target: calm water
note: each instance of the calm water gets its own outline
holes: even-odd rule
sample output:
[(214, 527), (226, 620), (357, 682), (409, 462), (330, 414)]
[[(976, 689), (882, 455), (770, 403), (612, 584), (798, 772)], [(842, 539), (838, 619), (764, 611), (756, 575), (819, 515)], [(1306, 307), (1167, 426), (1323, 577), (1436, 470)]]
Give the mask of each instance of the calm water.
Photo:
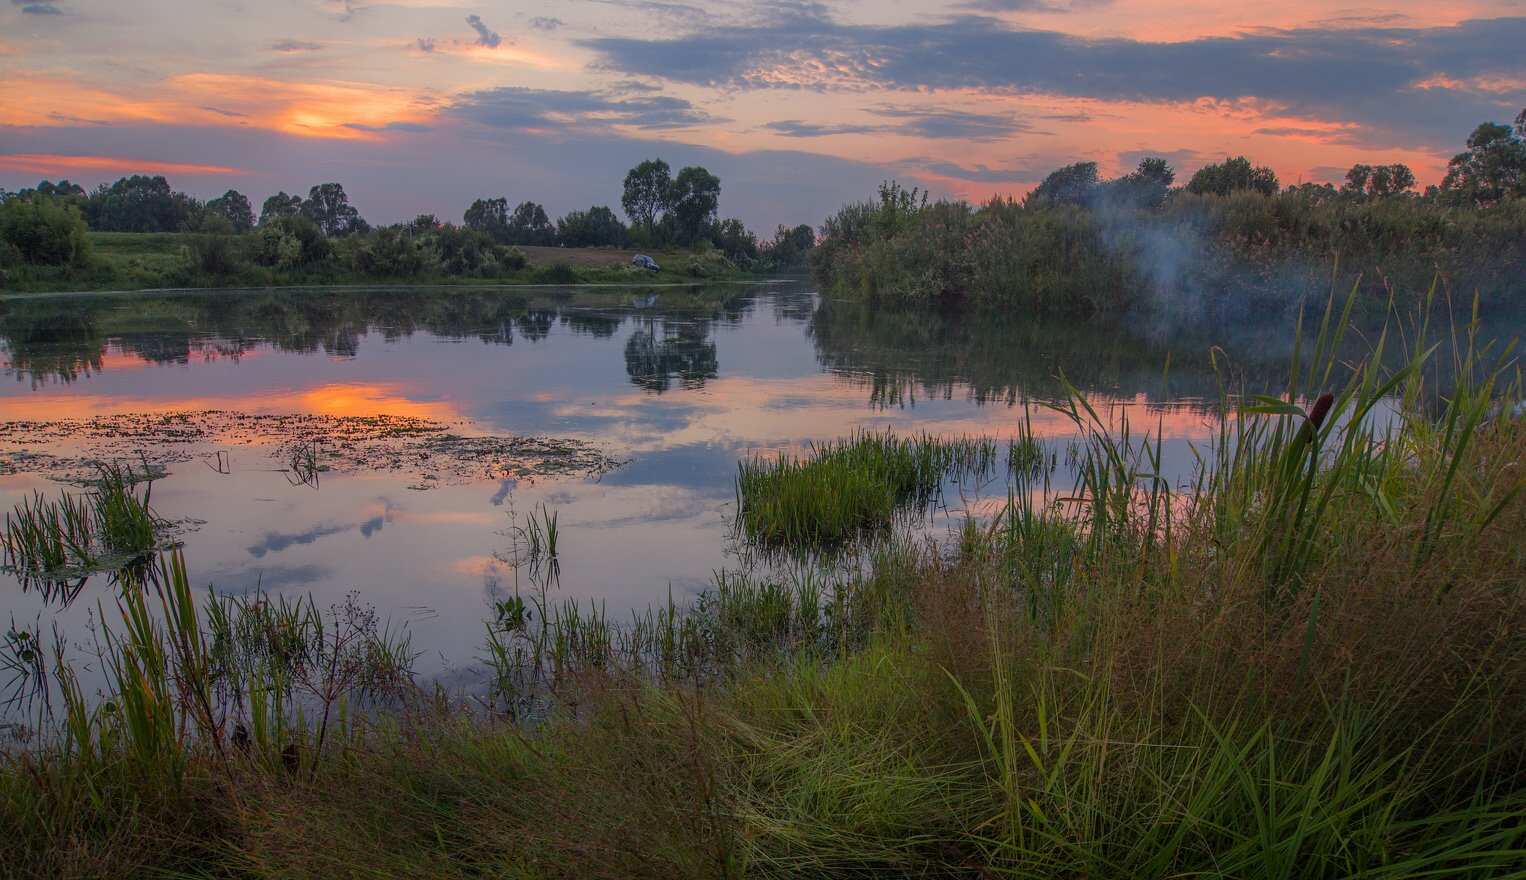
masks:
[[(201, 521), (185, 538), (187, 560), (197, 585), (313, 594), (322, 606), (354, 592), (412, 631), (422, 673), (472, 666), (492, 597), (514, 590), (515, 573), (494, 556), (507, 550), (510, 518), (543, 504), (560, 514), (563, 595), (606, 602), (610, 613), (700, 591), (714, 570), (735, 563), (729, 552), (737, 459), (842, 436), (858, 429), (1012, 436), (1027, 400), (1056, 400), (1061, 372), (1099, 406), (1163, 436), (1166, 466), (1180, 477), (1209, 438), (1218, 385), (1206, 355), (1212, 342), (1228, 342), (1238, 372), (1272, 382), (1283, 374), (1285, 333), (1250, 334), (1237, 341), (1155, 334), (1148, 329), (885, 312), (822, 300), (806, 287), (773, 284), (711, 290), (266, 292), (20, 299), (0, 303), (0, 422), (215, 409), (257, 414), (412, 415), (488, 432), (588, 440), (627, 464), (601, 476), (473, 481), (422, 490), (408, 471), (324, 475), (318, 488), (293, 483), (259, 452), (211, 443), (196, 453), (229, 452), (227, 474), (196, 460), (180, 463), (152, 488), (154, 508), (163, 516)], [(98, 577), (66, 608), (0, 575), (0, 614), (85, 636), (98, 599), (110, 602), (110, 584)], [(0, 471), (0, 506), (7, 511), (35, 489), (53, 493), (59, 485), (14, 457)], [(928, 527), (944, 528), (996, 502), (973, 490), (952, 493)], [(1073, 428), (1061, 415), (1040, 408), (1033, 415), (1036, 433), (1065, 442)]]

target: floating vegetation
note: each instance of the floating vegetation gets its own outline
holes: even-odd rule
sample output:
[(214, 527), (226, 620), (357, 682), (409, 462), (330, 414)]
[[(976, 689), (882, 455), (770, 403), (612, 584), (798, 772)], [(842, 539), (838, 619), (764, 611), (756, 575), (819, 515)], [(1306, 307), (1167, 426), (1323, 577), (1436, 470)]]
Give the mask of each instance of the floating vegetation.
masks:
[(754, 457), (740, 461), (737, 482), (738, 526), (745, 537), (767, 548), (797, 547), (830, 549), (862, 535), (890, 527), (898, 510), (919, 510), (939, 497), (945, 479), (981, 478), (992, 474), (998, 457), (996, 442), (985, 438), (940, 439), (929, 435), (902, 439), (891, 433), (860, 433), (844, 440), (811, 445), (809, 455), (798, 458), (785, 454), (773, 459)]
[(228, 473), (228, 451), (208, 448), (213, 444), (267, 449), (274, 468), (296, 477), (296, 485), (316, 485), (318, 474), (388, 471), (417, 473), (416, 488), (510, 477), (521, 479), (561, 475), (599, 475), (621, 464), (589, 443), (570, 439), (455, 433), (460, 428), (429, 419), (391, 415), (337, 416), (302, 414), (258, 414), (212, 410), (162, 413), (127, 413), (84, 419), (0, 422), (0, 468), (42, 473), (67, 480), (94, 477), (94, 462), (140, 455), (145, 464), (159, 468), (200, 458), (219, 473)]
[(63, 490), (54, 501), (37, 492), (6, 515), (3, 545), (4, 570), (17, 576), (24, 586), (35, 585), (47, 592), (57, 589), (71, 595), (87, 575), (101, 571), (117, 571), (143, 564), (156, 551), (169, 547), (170, 524), (149, 507), (153, 476), (146, 465), (141, 473), (130, 465), (98, 464), (98, 477), (89, 490), (75, 495)]

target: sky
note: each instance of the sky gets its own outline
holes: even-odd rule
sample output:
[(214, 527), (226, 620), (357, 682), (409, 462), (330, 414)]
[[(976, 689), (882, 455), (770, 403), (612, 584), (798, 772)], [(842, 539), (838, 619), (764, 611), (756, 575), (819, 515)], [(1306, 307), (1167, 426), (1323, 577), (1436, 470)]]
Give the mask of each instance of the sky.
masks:
[(721, 212), (766, 233), (778, 224), (818, 223), (844, 202), (869, 198), (884, 178), (922, 186), (938, 197), (1021, 195), (1062, 164), (1091, 160), (1108, 176), (1127, 171), (1144, 155), (1164, 155), (1184, 177), (1203, 164), (1242, 154), (1274, 168), (1284, 183), (1338, 181), (1352, 163), (1405, 162), (1423, 184), (1436, 183), (1472, 128), (1482, 121), (1509, 122), (1526, 104), (1526, 0), (1444, 0), (1373, 5), (1257, 0), (835, 0), (586, 0), (481, 2), (449, 0), (0, 0), (0, 186), (12, 190), (62, 176), (89, 187), (132, 173), (164, 174), (178, 188), (204, 198), (237, 188), (258, 206), (267, 195), (337, 180), (373, 224), (430, 213), (452, 221), (478, 196), (537, 201), (554, 216), (597, 203), (617, 208), (624, 172), (645, 158), (704, 165), (722, 179)]

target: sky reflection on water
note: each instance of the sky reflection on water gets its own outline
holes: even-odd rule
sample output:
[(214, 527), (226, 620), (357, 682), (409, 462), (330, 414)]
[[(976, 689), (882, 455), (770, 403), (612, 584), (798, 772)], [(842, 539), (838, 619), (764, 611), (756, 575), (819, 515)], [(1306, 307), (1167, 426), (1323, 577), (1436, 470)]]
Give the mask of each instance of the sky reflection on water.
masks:
[[(163, 516), (201, 521), (185, 538), (193, 582), (226, 591), (264, 590), (312, 594), (323, 607), (353, 590), (395, 621), (408, 621), (426, 673), (473, 662), (491, 598), (514, 590), (516, 573), (500, 560), (511, 516), (543, 505), (560, 513), (563, 595), (606, 603), (611, 614), (701, 590), (715, 569), (727, 566), (737, 460), (864, 430), (1012, 436), (1022, 415), (1022, 400), (1057, 398), (1061, 371), (1102, 409), (1162, 437), (1166, 469), (1178, 479), (1190, 473), (1193, 448), (1210, 440), (1218, 380), (1207, 365), (1207, 341), (1150, 342), (1116, 328), (878, 313), (845, 303), (823, 303), (806, 288), (785, 285), (660, 293), (655, 308), (636, 308), (629, 292), (299, 291), (9, 300), (0, 305), (0, 403), (4, 421), (44, 420), (118, 413), (217, 409), (266, 414), (409, 415), (450, 423), (452, 430), (565, 437), (593, 441), (627, 464), (598, 478), (495, 479), (418, 491), (410, 474), (388, 472), (325, 476), (318, 489), (292, 484), (257, 452), (232, 448), (230, 474), (187, 461), (154, 486), (153, 505)], [(19, 622), (58, 620), (68, 633), (83, 634), (98, 600), (111, 607), (104, 577), (69, 608), (54, 608), (0, 574), (0, 609)], [(54, 491), (56, 484), (24, 469), (0, 477), (0, 503), (7, 511), (35, 490)], [(1075, 433), (1063, 415), (1040, 407), (1032, 415), (1036, 434), (1062, 443)], [(970, 510), (990, 510), (990, 499), (953, 497), (933, 525), (948, 528)], [(1242, 362), (1247, 375), (1271, 380), (1277, 353), (1250, 351)]]

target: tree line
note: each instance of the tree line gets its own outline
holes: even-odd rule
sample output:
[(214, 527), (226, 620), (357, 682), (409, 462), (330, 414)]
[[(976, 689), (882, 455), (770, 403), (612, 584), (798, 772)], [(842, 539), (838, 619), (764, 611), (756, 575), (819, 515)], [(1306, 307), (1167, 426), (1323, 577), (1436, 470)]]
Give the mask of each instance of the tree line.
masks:
[(929, 200), (925, 193), (886, 181), (877, 200), (848, 204), (826, 220), (810, 259), (812, 273), (824, 289), (848, 296), (909, 302), (956, 298), (1050, 312), (1115, 312), (1137, 308), (1181, 314), (1275, 312), (1310, 291), (1329, 289), (1333, 265), (1346, 289), (1360, 280), (1378, 309), (1392, 290), (1418, 299), (1434, 281), (1463, 298), (1481, 292), (1486, 302), (1526, 296), (1526, 115), (1524, 109), (1512, 126), (1486, 122), (1474, 129), (1438, 184), (1417, 192), (1414, 173), (1403, 163), (1353, 165), (1340, 185), (1304, 183), (1283, 187), (1272, 169), (1240, 155), (1201, 167), (1182, 186), (1167, 159), (1150, 156), (1122, 176), (1102, 180), (1095, 162), (1078, 162), (1056, 169), (1022, 199), (998, 197), (983, 204)]
[[(1403, 163), (1351, 166), (1341, 185), (1305, 183), (1288, 186), (1284, 191), (1317, 201), (1340, 199), (1355, 200), (1403, 196), (1449, 207), (1487, 207), (1507, 200), (1526, 197), (1526, 109), (1521, 110), (1513, 126), (1490, 122), (1479, 124), (1467, 139), (1465, 149), (1450, 160), (1443, 182), (1416, 193), (1417, 180), (1411, 169)], [(1026, 198), (1028, 202), (1041, 205), (1121, 206), (1159, 208), (1171, 194), (1176, 173), (1164, 158), (1144, 158), (1135, 170), (1113, 180), (1101, 180), (1096, 162), (1079, 162), (1053, 171)], [(1274, 196), (1282, 192), (1276, 173), (1269, 167), (1254, 165), (1248, 158), (1240, 156), (1204, 166), (1180, 190), (1188, 194), (1226, 196), (1242, 191)]]
[[(661, 158), (642, 161), (625, 176), (621, 201), (626, 220), (605, 204), (571, 211), (554, 222), (541, 204), (524, 200), (511, 208), (508, 197), (477, 198), (466, 209), (459, 225), (441, 221), (433, 215), (421, 215), (412, 221), (373, 228), (360, 214), (339, 182), (314, 185), (305, 197), (281, 191), (264, 199), (257, 217), (250, 198), (235, 189), (204, 202), (173, 188), (164, 176), (132, 175), (89, 191), (70, 180), (48, 181), (16, 193), (0, 192), (0, 262), (52, 265), (80, 264), (89, 258), (85, 231), (254, 236), (250, 259), (260, 265), (287, 268), (325, 259), (333, 249), (331, 240), (360, 236), (367, 242), (348, 249), (364, 255), (357, 262), (409, 271), (423, 238), (430, 238), (443, 266), (481, 263), (462, 254), (488, 255), (488, 262), (524, 263), (502, 249), (522, 246), (680, 248), (715, 250), (741, 268), (784, 270), (804, 267), (804, 257), (816, 240), (810, 225), (779, 226), (772, 239), (761, 240), (737, 218), (719, 219), (721, 180), (702, 166), (683, 167), (675, 176)], [(226, 248), (204, 243), (209, 271), (216, 269)]]

